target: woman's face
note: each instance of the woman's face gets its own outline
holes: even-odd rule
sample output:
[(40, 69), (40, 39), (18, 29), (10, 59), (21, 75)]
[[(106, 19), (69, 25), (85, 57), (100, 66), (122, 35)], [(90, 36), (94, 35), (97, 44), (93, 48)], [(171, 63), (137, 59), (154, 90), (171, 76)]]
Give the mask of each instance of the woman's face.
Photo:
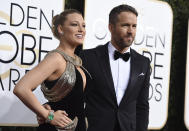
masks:
[(85, 27), (85, 23), (81, 14), (75, 13), (71, 14), (70, 14), (65, 17), (67, 18), (62, 26), (62, 30), (63, 32), (62, 39), (63, 37), (65, 41), (66, 39), (66, 42), (72, 45), (76, 45), (76, 46), (81, 44), (83, 43), (86, 32)]

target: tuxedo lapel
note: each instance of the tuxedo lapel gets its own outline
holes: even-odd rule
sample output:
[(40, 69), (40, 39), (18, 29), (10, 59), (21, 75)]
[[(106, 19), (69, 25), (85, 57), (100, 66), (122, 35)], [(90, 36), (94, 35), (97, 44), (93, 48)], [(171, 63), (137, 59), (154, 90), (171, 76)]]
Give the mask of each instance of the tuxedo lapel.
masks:
[(137, 81), (138, 76), (140, 72), (140, 66), (139, 68), (140, 62), (141, 61), (137, 59), (139, 58), (137, 58), (135, 53), (131, 48), (131, 66), (130, 64), (131, 68), (130, 77), (128, 85), (124, 95), (120, 103), (120, 106), (123, 102), (124, 101), (128, 99), (126, 98), (130, 97), (128, 96), (133, 94), (131, 93), (130, 93), (134, 88), (134, 86)]
[(102, 73), (102, 75), (104, 75), (105, 80), (106, 84), (111, 91), (112, 94), (115, 99), (116, 103), (117, 103), (115, 91), (114, 86), (112, 75), (111, 70), (109, 58), (108, 47), (108, 43), (106, 43), (106, 44), (100, 47), (99, 46), (99, 50), (97, 50), (97, 55), (101, 69)]

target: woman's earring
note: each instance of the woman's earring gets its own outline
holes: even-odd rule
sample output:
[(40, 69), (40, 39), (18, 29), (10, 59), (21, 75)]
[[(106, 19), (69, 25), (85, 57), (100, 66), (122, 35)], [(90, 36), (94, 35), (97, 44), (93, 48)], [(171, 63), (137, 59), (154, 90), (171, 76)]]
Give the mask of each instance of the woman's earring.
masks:
[(64, 35), (64, 32), (61, 32), (62, 35)]

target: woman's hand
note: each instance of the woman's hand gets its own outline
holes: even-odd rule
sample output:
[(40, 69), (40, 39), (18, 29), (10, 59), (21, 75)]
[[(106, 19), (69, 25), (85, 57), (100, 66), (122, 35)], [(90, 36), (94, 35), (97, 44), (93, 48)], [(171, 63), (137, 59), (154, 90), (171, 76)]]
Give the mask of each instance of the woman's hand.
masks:
[[(42, 117), (38, 115), (36, 116), (37, 118), (38, 124), (44, 124), (45, 122), (45, 118)], [(43, 104), (42, 106), (49, 111), (54, 111), (52, 110), (51, 109), (50, 105), (46, 104)]]
[[(64, 111), (59, 111), (61, 110), (58, 111), (54, 113), (54, 117), (52, 121), (51, 122), (52, 125), (59, 126), (60, 123), (65, 123), (62, 125), (66, 125), (64, 124), (68, 125), (66, 124), (71, 121), (72, 122), (72, 120), (70, 120), (67, 116), (69, 115)], [(37, 118), (38, 124), (44, 124), (46, 120), (46, 119), (38, 115), (37, 114)], [(51, 111), (53, 111), (50, 106), (51, 105), (45, 104), (43, 106), (46, 110)], [(57, 115), (61, 114), (60, 115), (60, 116)], [(60, 126), (61, 128), (63, 127), (61, 126)], [(60, 122), (61, 121), (63, 122)]]
[(59, 126), (57, 127), (63, 128), (73, 122), (69, 117), (68, 119), (68, 115), (65, 111), (59, 110), (55, 112), (54, 111), (54, 116), (53, 120), (51, 120), (50, 124), (54, 125), (55, 126)]

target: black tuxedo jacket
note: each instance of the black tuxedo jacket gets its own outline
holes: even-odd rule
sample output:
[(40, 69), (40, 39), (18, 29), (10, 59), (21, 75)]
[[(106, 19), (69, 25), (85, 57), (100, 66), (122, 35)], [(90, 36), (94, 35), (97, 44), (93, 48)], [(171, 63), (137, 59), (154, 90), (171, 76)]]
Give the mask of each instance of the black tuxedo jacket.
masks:
[(139, 54), (131, 48), (130, 54), (131, 52), (131, 70), (129, 83), (124, 95), (119, 105), (117, 103), (111, 71), (109, 60), (108, 49), (108, 43), (97, 47), (93, 49), (85, 50), (81, 53), (81, 59), (82, 57), (84, 67), (91, 73), (92, 79), (87, 81), (87, 86), (85, 91), (86, 97), (86, 113), (88, 120), (89, 127), (87, 131), (113, 131), (116, 122), (118, 122), (122, 131), (147, 131), (149, 112), (149, 105), (148, 101), (149, 91), (150, 67), (150, 63), (149, 59)]

